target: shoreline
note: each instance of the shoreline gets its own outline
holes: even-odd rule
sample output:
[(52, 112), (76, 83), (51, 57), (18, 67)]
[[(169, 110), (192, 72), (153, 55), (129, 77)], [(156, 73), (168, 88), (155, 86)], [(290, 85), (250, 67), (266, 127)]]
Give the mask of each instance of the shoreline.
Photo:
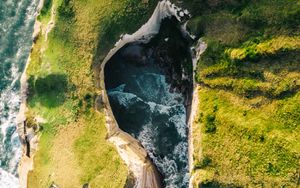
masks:
[(193, 188), (193, 180), (194, 176), (192, 175), (194, 163), (193, 156), (194, 151), (193, 142), (193, 126), (196, 120), (197, 116), (199, 101), (198, 91), (200, 86), (196, 83), (195, 76), (195, 70), (197, 66), (197, 62), (198, 62), (202, 53), (205, 52), (206, 48), (207, 48), (207, 44), (200, 38), (197, 43), (195, 47), (191, 47), (195, 49), (194, 53), (192, 50), (193, 58), (193, 85), (192, 100), (192, 104), (191, 109), (190, 118), (188, 122), (188, 139), (189, 151), (188, 155), (189, 159), (189, 169), (190, 175), (189, 188)]

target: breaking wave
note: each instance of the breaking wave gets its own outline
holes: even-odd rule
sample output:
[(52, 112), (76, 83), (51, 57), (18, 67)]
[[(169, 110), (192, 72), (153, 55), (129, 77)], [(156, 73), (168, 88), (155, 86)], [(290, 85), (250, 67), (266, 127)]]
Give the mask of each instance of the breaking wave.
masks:
[(0, 187), (3, 188), (18, 188), (19, 186), (18, 178), (4, 170), (0, 168)]

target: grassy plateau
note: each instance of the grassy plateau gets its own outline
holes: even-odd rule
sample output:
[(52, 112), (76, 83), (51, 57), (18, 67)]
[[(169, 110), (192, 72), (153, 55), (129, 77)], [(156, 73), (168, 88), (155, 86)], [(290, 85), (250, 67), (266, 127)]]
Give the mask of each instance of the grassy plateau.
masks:
[[(112, 47), (122, 33), (131, 33), (139, 27), (148, 19), (156, 3), (151, 2), (145, 3), (138, 0), (59, 0), (45, 0), (44, 6), (38, 19), (42, 24), (42, 31), (36, 39), (30, 56), (31, 60), (26, 73), (28, 78), (29, 88), (28, 106), (29, 110), (27, 115), (39, 117), (44, 120), (40, 124), (38, 149), (34, 157), (34, 170), (29, 173), (28, 180), (28, 188), (47, 188), (54, 184), (64, 188), (81, 187), (87, 183), (92, 187), (122, 187), (126, 184), (126, 180), (129, 173), (126, 166), (119, 156), (114, 146), (106, 140), (106, 134), (105, 119), (103, 110), (96, 111), (94, 108), (95, 104), (95, 97), (100, 93), (100, 89), (95, 87), (93, 67), (101, 61)], [(54, 28), (46, 35), (47, 26), (51, 18), (51, 11), (54, 10)]]
[(193, 184), (196, 187), (298, 187), (300, 174), (300, 126), (300, 32), (299, 28), (300, 18), (300, 2), (296, 0), (267, 0), (249, 1), (227, 0), (223, 1), (217, 0), (191, 0), (184, 3), (192, 10), (193, 17), (188, 24), (188, 28), (199, 37), (203, 37), (208, 46), (197, 65), (196, 77), (199, 84), (199, 96), (199, 111), (197, 120), (193, 126), (194, 151), (193, 156), (195, 162), (193, 173), (195, 177)]

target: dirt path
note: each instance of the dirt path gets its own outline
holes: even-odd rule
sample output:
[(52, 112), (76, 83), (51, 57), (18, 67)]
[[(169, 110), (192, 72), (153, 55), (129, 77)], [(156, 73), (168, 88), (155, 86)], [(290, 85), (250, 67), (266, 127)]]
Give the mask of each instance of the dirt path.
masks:
[(52, 6), (51, 11), (51, 18), (49, 22), (47, 24), (45, 31), (45, 41), (47, 41), (49, 32), (52, 30), (55, 25), (55, 20), (56, 10), (54, 6)]

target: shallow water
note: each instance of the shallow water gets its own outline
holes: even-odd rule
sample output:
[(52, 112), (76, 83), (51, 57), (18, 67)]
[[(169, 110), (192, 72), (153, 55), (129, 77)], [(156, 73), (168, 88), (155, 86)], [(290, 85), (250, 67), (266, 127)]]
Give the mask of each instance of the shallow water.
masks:
[[(188, 169), (188, 144), (186, 99), (186, 95), (177, 87), (172, 85), (172, 79), (167, 71), (170, 67), (164, 65), (166, 59), (169, 63), (189, 59), (183, 56), (188, 54), (182, 45), (171, 45), (178, 40), (178, 36), (172, 39), (176, 34), (180, 35), (179, 31), (174, 31), (175, 28), (165, 26), (166, 30), (147, 45), (137, 44), (130, 44), (121, 49), (107, 64), (105, 68), (105, 81), (109, 99), (114, 115), (121, 129), (130, 134), (139, 140), (145, 148), (150, 157), (164, 178), (164, 183), (166, 187), (188, 187), (189, 178)], [(169, 53), (164, 52), (170, 48), (174, 48), (175, 50)], [(176, 59), (176, 48), (178, 53), (183, 53)], [(160, 45), (159, 49), (151, 45)], [(182, 81), (181, 74), (178, 79)], [(175, 64), (171, 69), (176, 69)]]
[(16, 129), (16, 116), (18, 112), (20, 103), (20, 85), (19, 80), (23, 70), (30, 51), (32, 40), (31, 36), (33, 31), (34, 17), (38, 1), (39, 0), (1, 0), (0, 5), (0, 131), (0, 187), (19, 187), (18, 183), (17, 174), (18, 161), (19, 161), (21, 154), (21, 147)]

